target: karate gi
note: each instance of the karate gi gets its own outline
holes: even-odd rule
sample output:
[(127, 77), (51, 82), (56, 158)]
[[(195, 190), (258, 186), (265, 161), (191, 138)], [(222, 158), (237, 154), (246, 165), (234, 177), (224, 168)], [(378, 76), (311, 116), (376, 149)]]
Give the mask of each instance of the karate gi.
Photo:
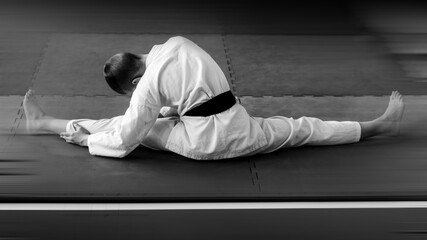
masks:
[[(153, 46), (146, 59), (146, 70), (135, 89), (132, 95), (129, 106), (124, 115), (108, 119), (95, 120), (83, 119), (71, 120), (67, 125), (67, 132), (72, 132), (77, 130), (79, 126), (83, 127), (91, 133), (88, 139), (89, 152), (94, 155), (113, 157), (124, 157), (141, 144), (152, 149), (171, 151), (184, 156), (195, 159), (222, 159), (271, 152), (281, 148), (298, 146), (306, 144), (319, 145), (345, 144), (359, 141), (361, 130), (359, 123), (347, 121), (342, 122), (332, 121), (322, 121), (316, 118), (304, 117), (295, 119), (278, 116), (264, 119), (249, 116), (244, 107), (237, 103), (232, 107), (224, 112), (206, 117), (183, 116), (187, 111), (220, 94), (230, 90), (228, 83), (224, 74), (212, 57), (190, 40), (182, 37), (173, 37), (163, 44)], [(160, 111), (167, 118), (157, 118)], [(175, 114), (179, 116), (167, 117)]]

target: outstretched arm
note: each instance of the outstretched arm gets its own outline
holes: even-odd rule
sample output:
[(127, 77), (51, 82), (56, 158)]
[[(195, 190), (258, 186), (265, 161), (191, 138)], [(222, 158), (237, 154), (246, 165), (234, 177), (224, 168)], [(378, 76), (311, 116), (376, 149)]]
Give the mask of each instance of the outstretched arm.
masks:
[(59, 135), (68, 142), (82, 146), (88, 146), (90, 154), (111, 157), (123, 157), (130, 153), (135, 148), (136, 148), (151, 128), (156, 120), (156, 115), (159, 111), (152, 107), (142, 106), (135, 104), (130, 104), (130, 105), (126, 112), (123, 116), (116, 117), (112, 119), (92, 120), (82, 120), (80, 123), (77, 119), (73, 125), (74, 131), (64, 132)]
[(123, 117), (120, 124), (113, 130), (109, 131), (101, 132), (89, 135), (87, 139), (87, 144), (89, 148), (89, 152), (93, 155), (122, 158), (126, 156), (138, 146), (142, 141), (156, 121), (160, 109), (143, 105), (130, 104), (130, 105)]

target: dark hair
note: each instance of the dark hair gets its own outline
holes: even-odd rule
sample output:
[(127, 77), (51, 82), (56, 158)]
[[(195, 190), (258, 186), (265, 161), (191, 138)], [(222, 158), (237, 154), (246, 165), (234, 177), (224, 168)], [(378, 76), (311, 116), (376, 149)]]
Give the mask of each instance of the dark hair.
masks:
[(120, 94), (126, 94), (125, 90), (126, 91), (132, 89), (132, 84), (131, 82), (136, 75), (142, 63), (140, 61), (140, 56), (132, 53), (125, 52), (125, 53), (116, 54), (112, 57), (105, 63), (104, 70), (104, 75), (107, 82), (110, 87), (115, 91)]

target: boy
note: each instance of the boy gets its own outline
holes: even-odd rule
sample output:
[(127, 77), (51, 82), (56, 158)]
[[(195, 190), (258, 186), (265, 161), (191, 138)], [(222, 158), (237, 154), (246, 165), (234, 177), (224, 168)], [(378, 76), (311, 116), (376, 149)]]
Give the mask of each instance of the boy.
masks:
[(148, 54), (119, 53), (110, 58), (104, 66), (104, 75), (107, 82), (114, 91), (131, 96), (130, 104), (124, 115), (109, 119), (93, 120), (83, 119), (69, 120), (57, 119), (45, 114), (38, 105), (33, 92), (29, 90), (24, 99), (24, 108), (27, 120), (27, 130), (32, 131), (42, 130), (58, 134), (68, 142), (88, 147), (91, 154), (96, 155), (121, 158), (126, 156), (140, 144), (154, 149), (174, 152), (193, 159), (222, 159), (271, 152), (281, 148), (294, 147), (304, 145), (329, 145), (353, 143), (372, 136), (397, 134), (404, 109), (403, 97), (395, 90), (391, 95), (388, 107), (383, 115), (376, 119), (366, 122), (342, 121), (323, 121), (317, 118), (305, 117), (295, 119), (278, 116), (264, 119), (249, 116), (245, 109), (234, 98), (224, 74), (212, 57), (190, 40), (182, 37), (173, 37), (163, 44), (154, 46)]

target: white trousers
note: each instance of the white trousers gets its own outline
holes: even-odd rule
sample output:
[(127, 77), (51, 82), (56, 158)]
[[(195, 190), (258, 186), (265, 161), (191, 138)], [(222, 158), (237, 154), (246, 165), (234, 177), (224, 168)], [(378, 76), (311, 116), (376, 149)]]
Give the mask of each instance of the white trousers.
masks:
[[(361, 127), (358, 122), (350, 121), (323, 121), (319, 119), (310, 117), (303, 117), (296, 119), (279, 116), (264, 118), (253, 117), (260, 124), (261, 128), (265, 135), (268, 143), (263, 147), (247, 155), (251, 155), (261, 153), (268, 153), (283, 148), (295, 147), (303, 145), (333, 145), (353, 143), (360, 141), (361, 131)], [(179, 117), (169, 117), (167, 118), (158, 118), (151, 130), (141, 144), (152, 149), (168, 151), (165, 147), (171, 132), (174, 127), (179, 120)], [(72, 132), (77, 130), (77, 124), (88, 130), (91, 133), (113, 130), (121, 121), (122, 116), (118, 116), (110, 119), (93, 120), (87, 119), (81, 119), (71, 120), (67, 125), (67, 132)]]

